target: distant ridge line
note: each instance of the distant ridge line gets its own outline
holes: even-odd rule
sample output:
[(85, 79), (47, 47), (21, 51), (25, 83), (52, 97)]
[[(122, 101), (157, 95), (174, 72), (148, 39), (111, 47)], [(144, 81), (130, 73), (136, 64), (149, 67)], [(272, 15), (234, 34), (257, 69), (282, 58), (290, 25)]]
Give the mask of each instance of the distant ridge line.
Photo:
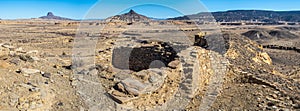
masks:
[(228, 11), (208, 12), (203, 12), (196, 14), (182, 16), (180, 17), (168, 18), (168, 20), (199, 20), (200, 17), (207, 16), (211, 16), (218, 22), (232, 22), (247, 21), (260, 22), (264, 22), (271, 23), (280, 21), (291, 22), (300, 22), (300, 11), (280, 11), (262, 10), (228, 10)]

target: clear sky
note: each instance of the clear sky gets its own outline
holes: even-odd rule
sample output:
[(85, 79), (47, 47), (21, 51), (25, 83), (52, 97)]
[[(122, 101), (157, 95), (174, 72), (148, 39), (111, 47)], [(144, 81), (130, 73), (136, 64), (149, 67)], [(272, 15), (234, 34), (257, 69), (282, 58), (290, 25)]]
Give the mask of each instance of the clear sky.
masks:
[(104, 18), (118, 14), (123, 13), (129, 10), (129, 9), (133, 9), (137, 12), (143, 14), (147, 16), (158, 18), (164, 18), (169, 17), (180, 16), (184, 14), (192, 14), (204, 11), (221, 11), (241, 9), (249, 9), (272, 10), (282, 11), (289, 10), (300, 10), (300, 0), (98, 0), (35, 0), (0, 0), (0, 19), (5, 19), (35, 18), (46, 15), (47, 12), (52, 12), (56, 15), (69, 18), (76, 19), (95, 19)]

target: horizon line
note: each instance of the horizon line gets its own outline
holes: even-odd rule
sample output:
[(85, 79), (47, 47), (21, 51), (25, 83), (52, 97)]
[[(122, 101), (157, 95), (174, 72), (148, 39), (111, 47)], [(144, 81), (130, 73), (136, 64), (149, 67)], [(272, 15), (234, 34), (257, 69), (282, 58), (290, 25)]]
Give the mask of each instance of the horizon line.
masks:
[[(264, 9), (232, 9), (228, 10), (224, 10), (216, 11), (200, 12), (192, 14), (188, 14), (191, 15), (202, 13), (212, 13), (221, 12), (236, 11), (255, 11), (253, 10), (258, 11), (267, 11), (282, 12), (295, 12), (300, 11), (300, 9), (294, 10), (280, 10)], [(52, 12), (54, 15), (59, 17), (66, 18), (77, 21), (86, 20), (102, 20), (106, 19), (110, 17), (113, 17), (111, 16), (110, 16), (106, 18), (85, 18), (87, 19), (81, 18), (83, 19), (75, 18), (71, 18), (59, 15), (55, 15), (55, 12)], [(23, 18), (15, 18), (9, 19), (1, 18), (0, 16), (0, 20), (23, 20), (34, 19), (38, 19), (43, 16), (41, 16), (39, 17)], [(153, 19), (167, 19), (170, 17), (163, 18), (159, 18), (146, 16)], [(187, 15), (183, 15), (181, 16), (175, 16), (171, 18), (173, 18), (185, 16)], [(47, 11), (45, 15), (48, 15), (46, 14), (50, 12), (48, 12)], [(51, 20), (56, 20), (54, 19), (48, 19)], [(140, 14), (142, 13), (137, 13)], [(112, 15), (115, 16), (117, 15)], [(124, 14), (123, 12), (122, 14)]]

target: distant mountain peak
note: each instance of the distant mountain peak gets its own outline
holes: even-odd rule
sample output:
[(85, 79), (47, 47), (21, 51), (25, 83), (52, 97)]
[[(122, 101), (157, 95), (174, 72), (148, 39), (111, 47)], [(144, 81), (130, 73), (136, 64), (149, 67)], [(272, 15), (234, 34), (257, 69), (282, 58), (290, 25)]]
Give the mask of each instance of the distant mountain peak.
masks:
[(126, 22), (141, 22), (150, 21), (151, 19), (146, 16), (136, 13), (135, 11), (131, 9), (128, 13), (126, 13), (119, 15), (113, 16), (106, 19), (106, 21), (111, 22), (117, 22), (121, 21)]
[(44, 19), (49, 19), (62, 20), (71, 20), (71, 19), (58, 16), (55, 16), (52, 12), (48, 12), (46, 16), (39, 17), (39, 18)]
[(48, 11), (47, 16), (53, 16), (55, 15), (51, 12), (49, 12)]
[(133, 10), (132, 9), (127, 13), (132, 14), (138, 14)]

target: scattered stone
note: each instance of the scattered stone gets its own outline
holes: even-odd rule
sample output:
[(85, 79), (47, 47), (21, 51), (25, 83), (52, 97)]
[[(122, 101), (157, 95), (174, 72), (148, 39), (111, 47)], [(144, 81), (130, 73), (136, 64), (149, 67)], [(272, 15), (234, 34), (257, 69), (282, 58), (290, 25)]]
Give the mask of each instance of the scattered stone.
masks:
[(125, 92), (126, 93), (125, 89), (123, 84), (119, 83), (118, 82), (115, 89), (121, 92)]
[(59, 71), (58, 70), (57, 74), (62, 75), (63, 75), (63, 72)]
[(118, 82), (130, 77), (131, 72), (129, 70), (127, 71), (121, 71), (114, 75), (115, 80), (118, 81)]
[(40, 88), (33, 87), (28, 90), (31, 92), (36, 92), (40, 91)]
[(158, 82), (160, 80), (160, 76), (156, 75), (151, 75), (149, 79), (149, 82), (152, 83)]
[(41, 93), (39, 92), (34, 92), (29, 95), (19, 98), (17, 108), (20, 110), (33, 110), (37, 108), (39, 108), (43, 106), (43, 102), (41, 97)]
[(269, 106), (273, 106), (276, 105), (272, 102), (268, 102), (267, 105)]
[(5, 44), (3, 45), (2, 46), (2, 47), (7, 48), (11, 50), (14, 50), (15, 48), (16, 47), (9, 45)]
[(41, 70), (33, 69), (23, 68), (19, 70), (21, 71), (21, 72), (26, 74), (30, 74), (39, 73), (40, 71)]
[(52, 67), (57, 69), (63, 67), (61, 66), (56, 64), (57, 65), (55, 65)]
[(33, 61), (38, 61), (41, 60), (37, 57), (31, 57)]
[(113, 72), (113, 68), (111, 67), (109, 67), (105, 70), (109, 73), (112, 73)]
[(24, 61), (29, 62), (34, 62), (35, 61), (31, 56), (27, 55), (19, 55), (19, 58)]
[(27, 84), (20, 84), (20, 86), (21, 86), (28, 89), (30, 92), (36, 92), (40, 91), (40, 88), (38, 88), (34, 85), (30, 83), (25, 83)]
[(110, 95), (112, 99), (121, 104), (124, 103), (125, 103), (131, 100), (139, 98), (137, 97), (127, 97), (129, 96), (125, 94), (115, 90), (112, 90), (108, 92)]
[(57, 105), (59, 106), (63, 106), (64, 105), (63, 102), (58, 102)]
[(176, 69), (180, 63), (180, 61), (179, 60), (175, 60), (171, 62), (167, 65), (171, 68)]
[(88, 74), (93, 75), (97, 75), (98, 74), (98, 70), (96, 69), (92, 69), (92, 70), (88, 72)]
[[(144, 70), (140, 71), (136, 73), (129, 70), (125, 70), (121, 71), (114, 75), (114, 79), (115, 77), (119, 83), (117, 83), (109, 93), (116, 102), (120, 103), (124, 103), (137, 98), (141, 97), (141, 95), (146, 94), (150, 94), (155, 91), (159, 89), (164, 82), (164, 78), (166, 78), (167, 73), (161, 70), (164, 70), (164, 68), (160, 69), (156, 68), (150, 68), (152, 69)], [(168, 69), (170, 68), (165, 68)]]
[(22, 48), (21, 47), (16, 49), (15, 50), (16, 53), (21, 53), (25, 54), (27, 52)]
[(128, 78), (122, 81), (121, 82), (121, 83), (124, 87), (126, 91), (130, 94), (137, 96), (144, 93), (145, 92), (143, 92), (146, 86), (144, 85), (146, 84), (144, 84), (139, 81), (132, 78)]
[[(61, 66), (64, 68), (70, 70), (72, 70), (73, 67), (75, 70), (75, 66), (69, 65), (65, 66)], [(55, 65), (54, 68), (59, 68), (59, 66), (57, 65)]]
[(275, 98), (279, 97), (275, 94), (270, 95), (274, 98)]
[(102, 53), (106, 51), (104, 50), (99, 50), (98, 53)]
[(76, 73), (79, 74), (89, 74), (89, 71), (85, 69), (82, 70)]
[(43, 73), (42, 76), (46, 78), (50, 78), (51, 76), (51, 74), (49, 73)]

